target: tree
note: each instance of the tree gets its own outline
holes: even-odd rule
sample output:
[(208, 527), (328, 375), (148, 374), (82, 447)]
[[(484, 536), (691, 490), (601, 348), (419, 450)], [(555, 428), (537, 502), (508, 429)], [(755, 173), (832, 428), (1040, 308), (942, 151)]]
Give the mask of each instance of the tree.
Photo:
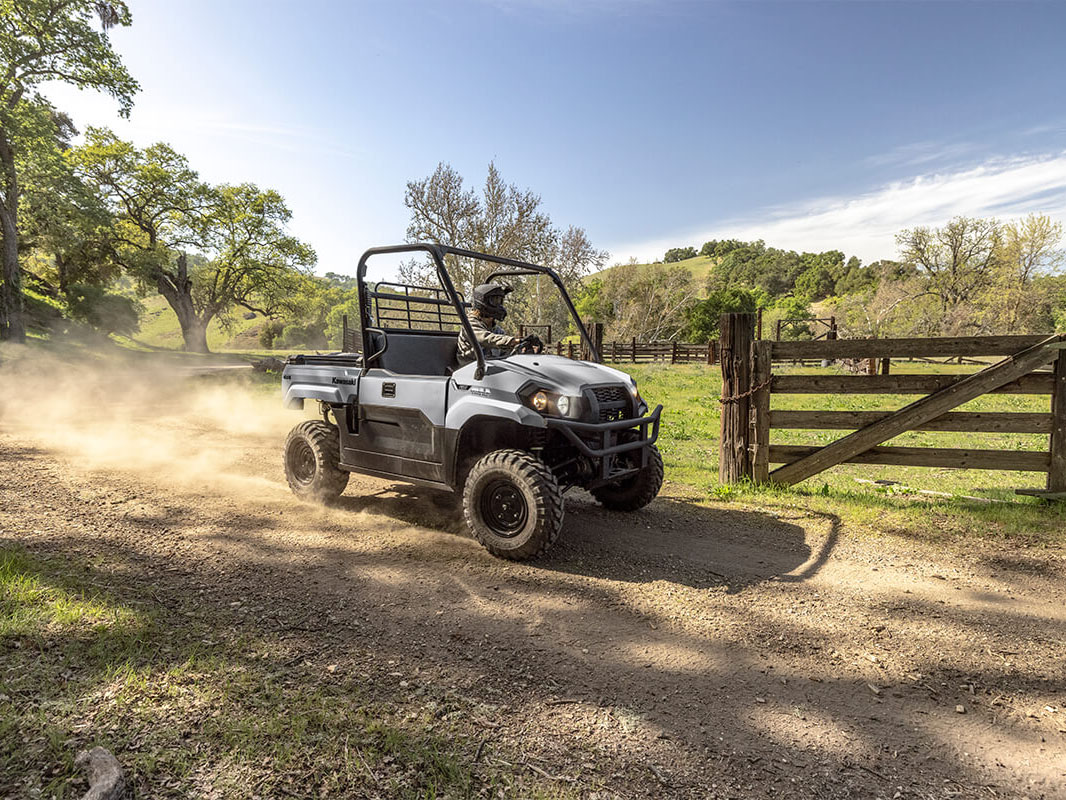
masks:
[[(188, 282), (164, 280), (160, 284), (160, 291), (178, 315), (187, 349), (207, 353), (206, 330), (212, 319), (225, 317), (236, 306), (270, 317), (292, 307), (302, 276), (316, 261), (315, 250), (284, 231), (291, 214), (280, 194), (272, 190), (261, 190), (253, 184), (211, 186), (199, 223), (203, 250), (209, 259), (204, 266), (190, 273)], [(178, 255), (179, 269), (184, 266), (187, 257), (182, 253)]]
[[(420, 181), (408, 181), (404, 203), (412, 214), (407, 233), (407, 241), (443, 244), (525, 261), (540, 262), (555, 248), (557, 233), (552, 227), (550, 218), (540, 210), (540, 197), (532, 192), (505, 183), (493, 163), (489, 164), (488, 172), (481, 197), (473, 189), (465, 190), (462, 176), (448, 164), (440, 163), (432, 175)], [(492, 265), (449, 256), (449, 269), (453, 280), (460, 291), (468, 292), (493, 269)], [(420, 275), (420, 282), (427, 282), (424, 266), (416, 266), (410, 274)]]
[(995, 280), (996, 261), (1000, 254), (1002, 230), (996, 220), (960, 217), (953, 219), (941, 228), (918, 227), (902, 232), (896, 236), (902, 260), (912, 264), (928, 279), (925, 292), (939, 299), (942, 312), (945, 316), (969, 303)]
[(610, 335), (615, 338), (636, 338), (647, 341), (678, 338), (686, 326), (685, 310), (697, 299), (697, 287), (689, 270), (677, 265), (654, 264), (645, 266), (631, 265), (615, 266), (596, 279), (601, 283), (593, 296), (580, 298), (581, 306), (595, 308), (598, 319), (608, 324)]
[(1048, 282), (1042, 279), (1062, 271), (1065, 256), (1059, 246), (1063, 235), (1063, 226), (1046, 215), (1032, 214), (1023, 219), (1003, 226), (994, 282), (981, 304), (983, 320), (994, 329), (1013, 332), (1046, 331), (1053, 328), (1051, 309), (1053, 303)]
[[(541, 197), (533, 192), (505, 182), (494, 164), (490, 162), (482, 193), (465, 188), (463, 178), (449, 165), (441, 163), (430, 177), (406, 184), (405, 204), (412, 214), (407, 233), (407, 241), (438, 243), (554, 267), (568, 287), (576, 289), (580, 279), (592, 269), (600, 269), (606, 263), (608, 254), (595, 248), (582, 228), (571, 226), (564, 231), (555, 227), (549, 215), (541, 209)], [(545, 323), (565, 327), (568, 313), (547, 281), (532, 278), (517, 283), (515, 292), (508, 299), (514, 322)], [(448, 256), (447, 266), (458, 291), (467, 293), (498, 267), (490, 263)], [(423, 261), (413, 261), (401, 267), (401, 278), (409, 283), (435, 285), (433, 271)]]
[[(0, 337), (22, 342), (25, 338), (19, 255), (20, 168), (29, 153), (40, 146), (41, 97), (37, 88), (46, 81), (62, 81), (83, 89), (92, 89), (105, 92), (118, 100), (120, 113), (126, 116), (132, 105), (132, 97), (138, 87), (111, 46), (106, 32), (115, 25), (129, 26), (132, 16), (123, 0), (0, 0), (0, 179), (0, 236), (2, 240), (3, 283), (0, 287)], [(94, 20), (101, 24), (100, 31), (94, 26)]]
[(688, 341), (702, 343), (717, 339), (720, 333), (719, 326), (722, 314), (733, 312), (745, 312), (754, 313), (763, 303), (764, 299), (758, 291), (734, 287), (713, 292), (709, 296), (690, 305), (685, 311), (686, 328), (684, 334)]
[[(41, 147), (23, 170), (19, 220), (20, 254), (24, 271), (50, 283), (69, 301), (76, 290), (84, 303), (87, 287), (103, 287), (119, 275), (120, 267), (112, 256), (112, 218), (102, 198), (75, 173), (72, 162), (66, 155), (70, 149), (70, 141), (78, 132), (66, 115), (51, 110), (55, 145), (52, 149)], [(94, 296), (103, 297), (97, 293), (88, 292)]]
[(105, 197), (115, 220), (114, 257), (139, 281), (143, 289), (152, 288), (164, 297), (178, 317), (187, 351), (207, 352), (206, 330), (213, 318), (224, 318), (237, 305), (269, 316), (289, 306), (295, 276), (315, 262), (314, 250), (284, 232), (291, 214), (278, 193), (248, 184), (212, 187), (203, 183), (184, 157), (162, 142), (140, 150), (106, 130), (90, 129), (85, 144), (71, 153), (77, 168)]
[(72, 150), (70, 156), (78, 175), (94, 188), (104, 200), (114, 219), (112, 249), (116, 261), (136, 279), (143, 290), (153, 288), (165, 297), (179, 318), (186, 349), (194, 350), (207, 345), (194, 330), (191, 297), (192, 284), (186, 250), (194, 250), (202, 244), (203, 221), (209, 190), (183, 156), (164, 143), (158, 143), (141, 150), (105, 129), (89, 128), (83, 145)]
[(797, 295), (805, 298), (809, 301), (821, 300), (833, 293), (836, 283), (833, 274), (825, 265), (818, 264), (810, 267), (796, 278), (794, 289)]
[(684, 260), (696, 257), (697, 253), (694, 247), (678, 247), (667, 250), (663, 259), (663, 263), (675, 263)]

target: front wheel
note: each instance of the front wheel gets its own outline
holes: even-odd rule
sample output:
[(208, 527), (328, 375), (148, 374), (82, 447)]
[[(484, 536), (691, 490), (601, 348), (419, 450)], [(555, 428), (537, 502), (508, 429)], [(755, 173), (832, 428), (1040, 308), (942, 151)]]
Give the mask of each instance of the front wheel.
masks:
[(564, 504), (562, 493), (553, 474), (541, 460), (528, 452), (512, 449), (489, 452), (472, 467), (466, 481), (463, 496), (464, 514), (467, 524), (478, 541), (494, 555), (513, 560), (523, 560), (539, 555), (548, 549), (558, 537), (563, 522)]
[(303, 499), (325, 502), (333, 500), (340, 496), (346, 487), (349, 479), (349, 473), (339, 468), (340, 448), (337, 427), (321, 421), (311, 420), (299, 424), (290, 431), (285, 444), (284, 464), (287, 481), (294, 494)]
[[(607, 509), (626, 512), (635, 511), (647, 505), (656, 497), (662, 486), (664, 473), (662, 457), (656, 445), (647, 445), (648, 457), (645, 466), (635, 474), (618, 482), (597, 487), (591, 490), (594, 497)], [(639, 438), (637, 431), (625, 431), (620, 437), (619, 442), (632, 442)], [(621, 459), (634, 460), (639, 458), (639, 451), (631, 450), (622, 455)]]

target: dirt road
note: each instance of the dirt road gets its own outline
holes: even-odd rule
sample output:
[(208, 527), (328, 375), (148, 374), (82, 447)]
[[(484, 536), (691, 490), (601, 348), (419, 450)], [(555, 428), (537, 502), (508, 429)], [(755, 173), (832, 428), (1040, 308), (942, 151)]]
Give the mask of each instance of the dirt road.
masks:
[(549, 558), (516, 565), (492, 558), (464, 533), (452, 497), (357, 477), (334, 508), (299, 504), (284, 485), (280, 445), (291, 416), (244, 415), (241, 402), (230, 401), (223, 415), (176, 407), (161, 415), (137, 408), (122, 416), (122, 429), (94, 426), (65, 434), (63, 418), (0, 424), (0, 537), (40, 553), (89, 560), (114, 580), (138, 582), (164, 603), (194, 602), (233, 629), (284, 631), (301, 642), (309, 662), (355, 664), (380, 694), (409, 698), (411, 682), (453, 686), (494, 713), (473, 719), (489, 749), (525, 753), (534, 766), (573, 792), (595, 784), (603, 797), (1066, 797), (1066, 563), (1061, 552), (981, 549), (947, 554), (907, 540), (844, 529), (836, 519), (803, 512), (776, 516), (730, 505), (701, 505), (670, 484), (650, 508), (630, 516), (607, 513), (585, 495), (569, 496), (564, 534)]

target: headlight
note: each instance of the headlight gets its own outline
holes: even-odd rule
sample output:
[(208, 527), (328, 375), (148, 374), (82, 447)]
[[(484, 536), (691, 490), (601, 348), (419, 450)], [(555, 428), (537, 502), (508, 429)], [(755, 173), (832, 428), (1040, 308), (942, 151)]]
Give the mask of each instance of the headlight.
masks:
[(522, 402), (528, 407), (543, 415), (567, 417), (579, 411), (580, 399), (559, 394), (549, 389), (531, 387), (527, 390), (531, 394), (521, 393)]

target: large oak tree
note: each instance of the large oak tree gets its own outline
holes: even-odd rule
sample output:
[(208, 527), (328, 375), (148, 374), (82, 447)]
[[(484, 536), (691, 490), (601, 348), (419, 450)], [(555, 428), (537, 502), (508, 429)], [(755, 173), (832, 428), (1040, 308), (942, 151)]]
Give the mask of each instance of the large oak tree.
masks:
[(107, 130), (90, 128), (83, 146), (74, 149), (70, 156), (80, 175), (104, 196), (114, 220), (112, 237), (115, 259), (146, 289), (161, 293), (178, 317), (186, 351), (207, 352), (206, 329), (212, 320), (224, 316), (237, 306), (272, 316), (291, 302), (297, 275), (315, 263), (315, 251), (285, 231), (291, 215), (280, 194), (271, 190), (261, 190), (254, 185), (212, 186), (202, 182), (185, 157), (161, 142), (140, 150)]
[(0, 0), (0, 234), (3, 268), (0, 289), (0, 338), (24, 341), (25, 335), (19, 254), (19, 204), (22, 193), (20, 171), (37, 149), (53, 147), (52, 132), (43, 132), (40, 123), (45, 103), (38, 90), (43, 82), (63, 81), (83, 89), (100, 90), (118, 99), (120, 114), (128, 114), (138, 87), (111, 46), (107, 31), (113, 27), (130, 25), (131, 14), (122, 0)]

